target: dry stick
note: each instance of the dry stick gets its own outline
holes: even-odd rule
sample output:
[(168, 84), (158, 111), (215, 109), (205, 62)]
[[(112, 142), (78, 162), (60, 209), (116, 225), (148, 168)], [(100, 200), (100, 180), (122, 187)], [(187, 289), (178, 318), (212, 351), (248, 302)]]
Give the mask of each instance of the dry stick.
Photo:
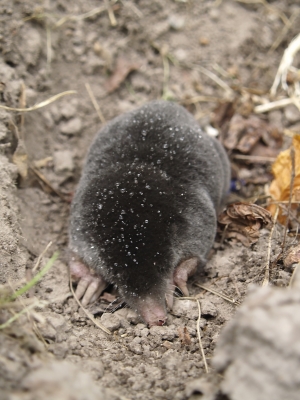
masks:
[(85, 86), (87, 91), (89, 95), (93, 105), (97, 113), (100, 120), (103, 124), (107, 122), (106, 121), (100, 108), (93, 93), (89, 84), (90, 83), (85, 83)]
[[(160, 54), (162, 55), (163, 67), (164, 76), (163, 85), (163, 99), (166, 99), (166, 97), (168, 93), (169, 75), (170, 71), (169, 64), (169, 62), (166, 54)], [(162, 51), (161, 53), (163, 53)]]
[(207, 363), (206, 358), (203, 347), (201, 337), (200, 327), (201, 311), (200, 301), (197, 298), (196, 300), (198, 305), (198, 309), (199, 313), (197, 323), (197, 331), (199, 343), (200, 348), (204, 364), (206, 373), (208, 373), (208, 367)]
[(269, 282), (270, 274), (270, 262), (271, 250), (272, 238), (276, 224), (277, 219), (279, 210), (279, 208), (277, 205), (275, 214), (272, 228), (270, 234), (268, 246), (267, 259), (265, 272), (265, 276), (263, 281), (262, 286), (268, 286)]
[(9, 107), (2, 105), (0, 105), (0, 108), (2, 108), (9, 111), (23, 112), (27, 112), (36, 110), (46, 106), (47, 105), (48, 105), (55, 101), (64, 96), (77, 93), (77, 91), (71, 90), (63, 92), (53, 96), (46, 100), (31, 107), (25, 108), (17, 108)]
[(110, 4), (109, 5), (109, 0), (105, 0), (105, 3), (107, 10), (111, 25), (112, 27), (113, 25), (113, 27), (117, 25), (117, 21), (114, 14), (113, 10)]
[[(21, 91), (19, 101), (20, 108), (26, 108), (26, 93), (25, 89), (26, 89), (25, 85), (22, 81), (21, 86)], [(21, 139), (24, 139), (24, 119), (25, 117), (23, 113), (20, 118), (20, 131), (19, 129)]]
[(262, 113), (270, 111), (278, 108), (282, 108), (288, 105), (293, 104), (295, 103), (295, 99), (291, 98), (286, 98), (271, 102), (254, 107), (254, 112), (257, 113)]
[(273, 53), (278, 47), (281, 43), (288, 32), (291, 28), (299, 14), (299, 10), (296, 10), (289, 19), (287, 24), (286, 24), (277, 38), (273, 43), (267, 54), (269, 55)]
[(241, 155), (237, 154), (232, 156), (235, 159), (248, 161), (252, 162), (263, 163), (271, 163), (275, 162), (276, 158), (274, 157), (255, 156), (247, 155)]
[(98, 327), (106, 333), (108, 334), (112, 334), (112, 332), (105, 327), (96, 320), (89, 311), (84, 308), (75, 294), (74, 290), (73, 290), (70, 271), (69, 269), (69, 283), (70, 289), (75, 300), (79, 306), (91, 321)]
[(218, 85), (227, 93), (229, 97), (233, 97), (234, 96), (234, 92), (227, 83), (226, 83), (222, 80), (216, 75), (202, 66), (198, 66), (198, 70), (207, 76), (211, 79)]
[(269, 11), (274, 13), (278, 15), (282, 20), (284, 24), (288, 24), (289, 21), (285, 14), (276, 8), (267, 3), (267, 1), (265, 0), (236, 0), (237, 2), (245, 4), (261, 4), (265, 6)]
[(49, 70), (52, 59), (52, 44), (51, 35), (51, 31), (47, 23), (46, 30), (46, 40), (47, 58), (47, 66)]
[(290, 189), (289, 198), (288, 209), (285, 225), (284, 236), (282, 246), (282, 252), (283, 252), (285, 247), (287, 234), (288, 226), (289, 222), (289, 218), (291, 209), (291, 205), (293, 192), (295, 177), (295, 150), (293, 144), (290, 150), (291, 166), (291, 174)]
[(86, 19), (93, 16), (101, 13), (107, 10), (107, 7), (103, 6), (96, 8), (86, 13), (80, 15), (74, 16), (67, 16), (60, 19), (55, 25), (57, 27), (61, 26), (62, 25), (66, 22), (70, 20), (71, 21), (77, 21), (81, 20)]
[(31, 166), (29, 166), (30, 168), (43, 183), (55, 193), (58, 197), (65, 202), (67, 201), (66, 197), (58, 190), (52, 186), (48, 180), (44, 177), (44, 175), (39, 172), (35, 167)]
[(195, 285), (201, 288), (218, 296), (231, 303), (236, 305), (240, 305), (241, 304), (239, 300), (233, 299), (225, 295), (203, 285), (196, 283), (195, 284)]
[(36, 263), (32, 270), (32, 273), (34, 273), (37, 269), (39, 265), (42, 258), (50, 247), (51, 247), (52, 243), (52, 241), (50, 241), (40, 255), (39, 255)]

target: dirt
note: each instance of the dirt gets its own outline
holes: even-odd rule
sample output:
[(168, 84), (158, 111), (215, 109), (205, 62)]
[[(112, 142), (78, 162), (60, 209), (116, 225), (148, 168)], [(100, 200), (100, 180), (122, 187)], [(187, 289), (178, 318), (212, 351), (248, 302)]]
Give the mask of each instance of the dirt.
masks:
[[(262, 229), (259, 241), (249, 248), (230, 242), (215, 245), (211, 259), (201, 273), (198, 282), (235, 299), (233, 303), (191, 284), (189, 288), (192, 295), (199, 295), (201, 310), (200, 326), (203, 346), (210, 372), (206, 375), (197, 335), (198, 304), (194, 301), (177, 299), (166, 326), (149, 328), (128, 308), (94, 316), (114, 334), (109, 335), (100, 330), (78, 305), (70, 293), (66, 263), (67, 233), (70, 199), (78, 181), (86, 152), (95, 134), (102, 125), (86, 88), (89, 84), (106, 121), (153, 99), (162, 98), (184, 104), (204, 128), (208, 125), (217, 101), (226, 99), (227, 91), (203, 71), (203, 66), (239, 92), (243, 86), (265, 93), (270, 89), (285, 48), (297, 32), (299, 25), (298, 1), (271, 1), (265, 4), (246, 4), (236, 1), (114, 1), (110, 2), (87, 0), (15, 1), (1, 0), (0, 43), (2, 55), (0, 61), (1, 105), (19, 107), (23, 91), (23, 106), (30, 107), (64, 91), (77, 91), (34, 111), (23, 114), (0, 109), (0, 199), (1, 283), (21, 286), (50, 240), (53, 246), (42, 256), (41, 265), (45, 265), (57, 248), (61, 257), (30, 293), (31, 298), (41, 302), (29, 319), (25, 314), (7, 328), (0, 331), (0, 399), (197, 399), (294, 399), (299, 388), (297, 377), (286, 372), (299, 370), (299, 351), (295, 332), (299, 329), (299, 318), (293, 318), (300, 301), (295, 289), (287, 291), (292, 271), (279, 262), (274, 265), (270, 278), (271, 288), (255, 289), (264, 279), (270, 230)], [(290, 107), (270, 112), (265, 117), (284, 129), (300, 122), (298, 109)], [(23, 140), (31, 167), (28, 179), (21, 179), (13, 156), (20, 136)], [(275, 260), (281, 249), (283, 229), (278, 225), (271, 242), (271, 261)], [(37, 179), (33, 169), (37, 169), (53, 188)], [(282, 367), (281, 379), (277, 379), (272, 363)], [(0, 323), (4, 323), (10, 314), (2, 309)], [(258, 189), (252, 184), (245, 191), (253, 195)], [(279, 35), (283, 38), (276, 49), (271, 49)], [(243, 306), (239, 308), (248, 291), (252, 293)], [(294, 21), (287, 31), (285, 17)], [(259, 338), (263, 324), (266, 337)], [(257, 356), (248, 361), (253, 348)], [(260, 378), (255, 375), (256, 370), (264, 371)], [(258, 166), (248, 164), (242, 167), (250, 169)], [(283, 323), (274, 325), (274, 319)]]

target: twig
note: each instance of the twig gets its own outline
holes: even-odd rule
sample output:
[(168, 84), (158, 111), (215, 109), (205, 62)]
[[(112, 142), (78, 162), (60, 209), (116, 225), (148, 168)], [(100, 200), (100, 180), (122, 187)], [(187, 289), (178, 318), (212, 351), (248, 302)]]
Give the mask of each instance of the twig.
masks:
[(199, 345), (201, 352), (205, 368), (206, 373), (208, 373), (208, 367), (207, 363), (206, 358), (203, 347), (201, 337), (200, 327), (201, 311), (200, 301), (197, 299), (196, 299), (198, 306), (198, 311), (199, 311), (197, 323), (197, 331), (199, 343)]
[(268, 286), (269, 282), (270, 274), (270, 263), (271, 251), (272, 239), (274, 231), (276, 224), (277, 219), (279, 210), (279, 208), (277, 205), (276, 210), (274, 217), (273, 225), (271, 230), (269, 239), (267, 256), (267, 260), (265, 268), (265, 276), (263, 281), (262, 286)]
[(76, 295), (72, 286), (72, 284), (70, 270), (69, 271), (69, 283), (70, 289), (75, 300), (79, 306), (91, 321), (98, 327), (106, 333), (111, 335), (112, 333), (111, 331), (97, 321), (88, 310), (83, 307)]
[(103, 6), (96, 8), (86, 13), (80, 15), (74, 16), (67, 16), (60, 19), (55, 25), (57, 27), (61, 26), (62, 25), (66, 22), (70, 20), (71, 21), (77, 21), (89, 18), (96, 15), (101, 13), (107, 10), (107, 7)]
[(265, 163), (265, 162), (269, 163), (273, 163), (276, 159), (275, 157), (254, 156), (250, 155), (244, 155), (236, 154), (232, 156), (234, 159), (250, 161), (256, 163)]
[(218, 296), (231, 303), (236, 305), (240, 305), (241, 304), (239, 300), (233, 299), (228, 296), (225, 295), (212, 289), (200, 284), (196, 283), (195, 284), (195, 285), (201, 288)]
[(4, 329), (10, 325), (13, 322), (19, 318), (19, 317), (25, 313), (27, 313), (32, 309), (38, 306), (40, 307), (48, 304), (48, 302), (41, 301), (39, 300), (32, 304), (27, 307), (26, 307), (19, 312), (14, 315), (4, 323), (0, 325), (0, 329)]
[[(19, 102), (20, 108), (26, 108), (26, 88), (24, 83), (22, 81), (21, 86), (21, 88)], [(25, 118), (24, 114), (21, 114), (20, 119), (20, 131), (19, 129), (20, 134), (20, 136), (19, 134), (20, 139), (24, 139), (24, 118)]]
[(47, 58), (47, 63), (48, 69), (49, 69), (52, 59), (52, 45), (51, 34), (51, 30), (47, 23), (46, 30), (46, 40)]
[(234, 92), (227, 83), (226, 83), (222, 80), (216, 75), (202, 66), (198, 66), (198, 70), (207, 76), (211, 79), (225, 91), (227, 95), (231, 98), (234, 96)]
[(273, 53), (281, 43), (283, 39), (291, 28), (298, 16), (299, 12), (299, 10), (296, 10), (289, 19), (287, 23), (288, 24), (285, 24), (281, 32), (277, 38), (273, 43), (267, 54), (269, 55)]
[(52, 241), (50, 241), (47, 245), (46, 247), (38, 257), (37, 261), (35, 265), (32, 270), (32, 273), (34, 273), (37, 269), (39, 265), (42, 258), (45, 254), (52, 244)]
[(113, 10), (110, 4), (109, 5), (109, 0), (105, 0), (105, 3), (107, 10), (111, 25), (112, 27), (113, 25), (113, 27), (117, 25), (117, 21), (114, 14)]
[(278, 108), (282, 108), (288, 105), (296, 103), (295, 102), (293, 98), (285, 98), (272, 102), (271, 102), (254, 107), (254, 112), (257, 113), (262, 113), (270, 111)]
[(23, 112), (27, 112), (36, 110), (41, 108), (52, 103), (53, 102), (64, 96), (77, 93), (77, 91), (71, 90), (63, 92), (62, 92), (54, 96), (53, 96), (46, 100), (31, 107), (25, 108), (17, 108), (9, 107), (2, 105), (0, 105), (0, 108), (10, 111)]
[(89, 84), (90, 83), (85, 83), (85, 86), (87, 91), (89, 95), (93, 105), (97, 113), (100, 120), (103, 124), (107, 122), (106, 121), (100, 108), (98, 103), (97, 102)]
[(284, 90), (288, 89), (287, 81), (286, 83), (287, 72), (289, 68), (292, 64), (295, 56), (298, 51), (299, 51), (300, 47), (300, 34), (298, 34), (290, 43), (286, 50), (285, 51), (280, 64), (270, 92), (272, 96), (275, 96), (278, 87), (280, 82)]
[(51, 258), (47, 263), (43, 269), (39, 272), (25, 285), (15, 292), (13, 294), (9, 299), (9, 301), (13, 301), (26, 292), (32, 287), (38, 283), (41, 278), (45, 275), (52, 266), (58, 257), (59, 256), (59, 252), (55, 252)]

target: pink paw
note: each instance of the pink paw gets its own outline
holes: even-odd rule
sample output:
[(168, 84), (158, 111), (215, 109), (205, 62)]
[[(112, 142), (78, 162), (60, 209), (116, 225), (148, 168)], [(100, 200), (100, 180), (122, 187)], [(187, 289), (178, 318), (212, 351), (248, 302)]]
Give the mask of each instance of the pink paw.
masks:
[(193, 257), (180, 263), (176, 268), (173, 275), (173, 280), (168, 281), (168, 285), (166, 297), (166, 302), (169, 309), (172, 309), (174, 300), (173, 296), (174, 290), (175, 292), (175, 287), (178, 287), (184, 295), (184, 296), (189, 297), (189, 292), (187, 288), (187, 282), (189, 277), (195, 274), (197, 270), (198, 260), (196, 257)]
[(72, 279), (76, 282), (78, 282), (75, 294), (82, 303), (83, 306), (96, 301), (107, 286), (107, 282), (99, 275), (94, 274), (86, 265), (76, 259), (77, 258), (72, 257), (70, 263), (70, 271)]

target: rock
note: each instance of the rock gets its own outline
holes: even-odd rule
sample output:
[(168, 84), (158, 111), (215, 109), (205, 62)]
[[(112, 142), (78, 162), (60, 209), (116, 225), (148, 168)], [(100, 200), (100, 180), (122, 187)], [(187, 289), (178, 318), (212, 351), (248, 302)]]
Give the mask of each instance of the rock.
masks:
[(101, 325), (102, 323), (105, 327), (111, 331), (114, 331), (120, 328), (120, 321), (118, 317), (113, 314), (108, 313), (104, 313), (101, 317), (100, 319)]
[(76, 113), (77, 113), (78, 103), (77, 99), (73, 99), (69, 102), (65, 102), (62, 106), (60, 110), (61, 116), (62, 116), (67, 119), (69, 119), (73, 117), (75, 117)]
[(201, 309), (201, 314), (204, 316), (216, 317), (218, 314), (217, 307), (216, 309), (215, 305), (208, 300), (205, 299), (200, 301)]
[(175, 299), (172, 311), (172, 314), (178, 317), (183, 317), (181, 316), (187, 317), (187, 318), (196, 320), (198, 317), (198, 306), (196, 302), (195, 301), (185, 300), (179, 300)]
[(290, 124), (296, 123), (296, 122), (300, 121), (300, 112), (297, 107), (293, 104), (289, 105), (284, 108), (284, 115), (287, 120)]
[(21, 382), (21, 388), (18, 392), (11, 395), (9, 400), (29, 400), (36, 399), (51, 400), (55, 399), (74, 400), (98, 400), (121, 399), (121, 396), (119, 396), (112, 391), (104, 388), (96, 384), (90, 376), (86, 373), (81, 371), (78, 367), (67, 361), (53, 361), (49, 363), (32, 370)]
[(42, 48), (42, 42), (40, 34), (37, 29), (30, 27), (30, 25), (26, 24), (25, 32), (23, 32), (22, 39), (22, 44), (20, 47), (20, 51), (27, 66), (35, 66), (37, 63), (38, 58)]
[(284, 399), (295, 400), (299, 399), (300, 387), (299, 371), (300, 367), (300, 348), (299, 343), (300, 319), (299, 307), (300, 301), (300, 292), (297, 288), (289, 290), (271, 287), (263, 287), (255, 290), (245, 301), (243, 305), (237, 312), (235, 316), (227, 325), (221, 334), (216, 350), (213, 364), (217, 370), (224, 372), (224, 380), (221, 385), (222, 394), (233, 400), (279, 400)]
[(183, 28), (185, 24), (185, 18), (179, 15), (178, 15), (172, 14), (174, 15), (170, 15), (168, 19), (168, 22), (171, 28), (175, 30), (179, 30)]
[(75, 117), (66, 122), (61, 122), (59, 126), (60, 131), (62, 134), (69, 135), (75, 135), (80, 133), (82, 128), (82, 121), (79, 117)]
[(64, 173), (68, 172), (69, 173), (73, 171), (74, 169), (74, 164), (72, 152), (69, 150), (63, 150), (59, 151), (55, 151), (53, 156), (54, 168), (54, 169), (57, 174)]
[(176, 335), (175, 327), (173, 324), (173, 328), (166, 326), (152, 326), (150, 329), (150, 335), (154, 336), (158, 336), (161, 337), (161, 340), (166, 340), (170, 341), (174, 339)]

